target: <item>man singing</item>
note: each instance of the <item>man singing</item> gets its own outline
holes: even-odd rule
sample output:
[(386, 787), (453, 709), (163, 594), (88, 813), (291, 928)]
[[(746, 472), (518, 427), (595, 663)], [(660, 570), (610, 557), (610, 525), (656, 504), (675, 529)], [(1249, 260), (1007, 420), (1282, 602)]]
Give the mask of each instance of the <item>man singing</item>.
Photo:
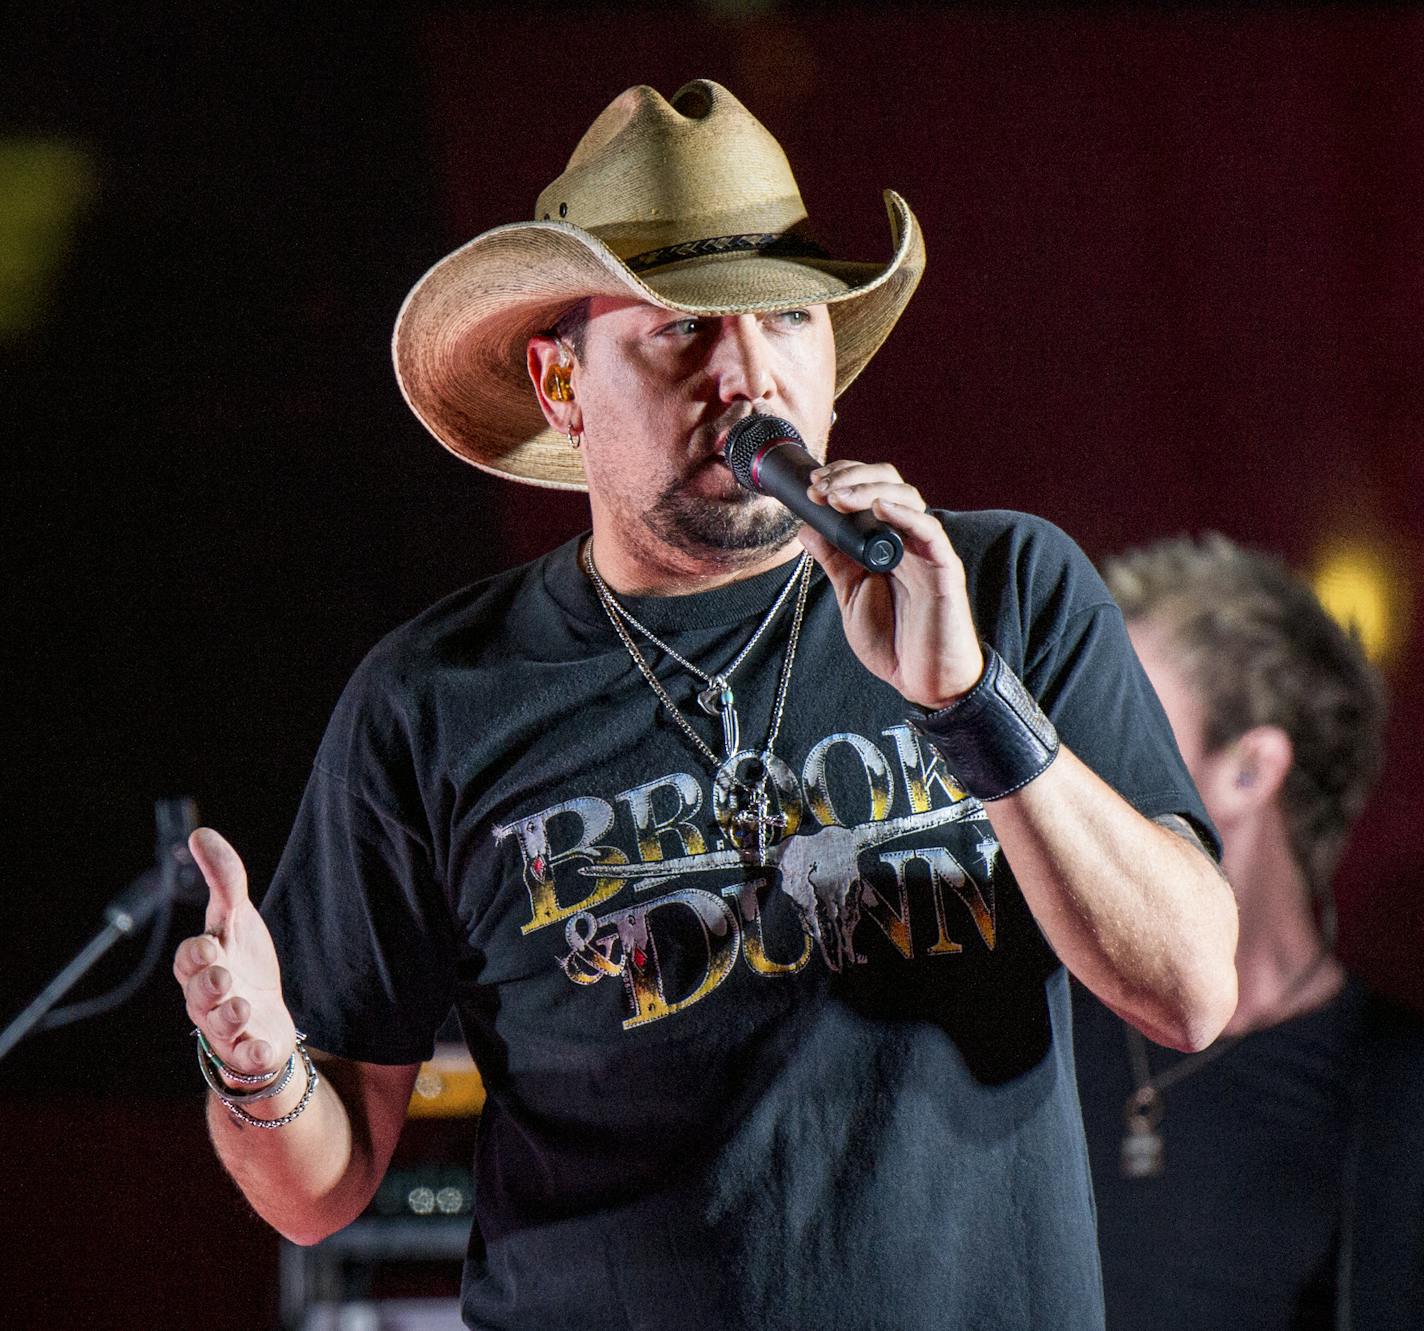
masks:
[(597, 119), (527, 221), (490, 229), (430, 269), (407, 298), (394, 333), (397, 378), (417, 417), (457, 456), (518, 482), (587, 489), (592, 530), (537, 561), (452, 595), (378, 644), (347, 687), (323, 742), (287, 853), (258, 916), (235, 852), (212, 831), (193, 839), (211, 891), (206, 933), (181, 944), (175, 962), (211, 1086), (210, 1122), (219, 1154), (256, 1209), (289, 1238), (312, 1243), (352, 1220), (371, 1199), (398, 1135), (417, 1068), (453, 1004), (488, 1089), (475, 1160), (476, 1210), (462, 1297), (467, 1324), (481, 1328), (1093, 1328), (1103, 1317), (1088, 1169), (1074, 1086), (1067, 970), (1153, 1039), (1186, 1050), (1210, 1043), (1235, 1006), (1235, 903), (1202, 841), (1214, 837), (1108, 594), (1077, 548), (1049, 524), (1020, 514), (935, 512), (889, 462), (831, 461), (811, 474), (812, 499), (838, 513), (870, 512), (902, 537), (905, 557), (891, 573), (870, 573), (731, 474), (721, 457), (728, 430), (755, 412), (788, 421), (823, 460), (838, 398), (886, 338), (922, 273), (922, 233), (903, 199), (886, 194), (895, 252), (884, 266), (833, 260), (813, 244), (791, 169), (773, 138), (726, 89), (699, 80), (666, 100), (647, 86), (628, 90)]

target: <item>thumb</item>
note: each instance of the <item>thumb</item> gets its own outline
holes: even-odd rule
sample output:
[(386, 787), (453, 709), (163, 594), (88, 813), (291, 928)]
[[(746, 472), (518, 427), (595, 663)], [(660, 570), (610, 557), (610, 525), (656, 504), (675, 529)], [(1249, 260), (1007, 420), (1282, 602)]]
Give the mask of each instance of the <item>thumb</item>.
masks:
[(210, 828), (198, 828), (189, 837), (189, 848), (209, 888), (209, 898), (205, 922), (208, 930), (221, 936), (232, 913), (248, 901), (246, 872), (239, 855), (226, 839)]

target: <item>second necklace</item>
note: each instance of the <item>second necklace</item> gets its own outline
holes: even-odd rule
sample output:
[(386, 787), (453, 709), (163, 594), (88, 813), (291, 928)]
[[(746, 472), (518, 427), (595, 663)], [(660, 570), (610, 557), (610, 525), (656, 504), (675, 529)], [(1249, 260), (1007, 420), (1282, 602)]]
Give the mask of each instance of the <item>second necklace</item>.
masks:
[[(771, 812), (770, 765), (781, 723), (811, 580), (809, 556), (803, 554), (786, 584), (743, 648), (721, 671), (712, 674), (699, 668), (650, 631), (619, 602), (603, 580), (594, 563), (591, 539), (584, 547), (583, 563), (604, 611), (634, 663), (669, 714), (714, 768), (727, 767), (733, 828), (754, 840), (756, 862), (764, 866), (772, 832), (785, 830), (786, 817)], [(738, 780), (730, 764), (740, 750), (740, 727), (730, 678), (776, 617), (794, 588), (797, 592), (791, 629), (778, 683), (767, 738), (759, 757), (748, 764), (744, 780)], [(638, 630), (645, 638), (706, 684), (697, 697), (704, 711), (721, 717), (724, 753), (720, 760), (675, 704), (625, 627), (625, 623)]]

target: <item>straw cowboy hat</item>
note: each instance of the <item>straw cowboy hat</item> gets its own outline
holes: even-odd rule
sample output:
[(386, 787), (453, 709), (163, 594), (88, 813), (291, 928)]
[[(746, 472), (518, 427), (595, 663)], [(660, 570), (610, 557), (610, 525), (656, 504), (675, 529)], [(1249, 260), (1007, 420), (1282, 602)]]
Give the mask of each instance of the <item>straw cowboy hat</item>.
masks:
[(392, 349), (399, 385), (414, 413), (446, 448), (477, 467), (515, 480), (557, 488), (586, 489), (581, 457), (543, 418), (526, 371), (528, 338), (549, 328), (563, 311), (588, 296), (630, 297), (693, 315), (714, 316), (826, 303), (833, 321), (837, 352), (837, 395), (849, 385), (885, 339), (915, 288), (924, 266), (923, 235), (904, 199), (885, 191), (895, 253), (886, 265), (831, 261), (810, 241), (802, 199), (783, 152), (767, 130), (723, 86), (702, 79), (684, 86), (669, 102), (648, 85), (626, 90), (601, 114), (579, 143), (564, 173), (538, 197), (535, 221), (500, 226), (481, 234), (433, 266), (410, 291), (397, 319)]

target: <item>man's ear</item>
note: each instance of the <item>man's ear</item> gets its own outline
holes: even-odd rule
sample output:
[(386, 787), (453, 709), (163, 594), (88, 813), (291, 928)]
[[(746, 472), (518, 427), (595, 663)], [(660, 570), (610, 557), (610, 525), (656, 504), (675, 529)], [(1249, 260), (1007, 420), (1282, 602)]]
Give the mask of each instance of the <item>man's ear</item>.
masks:
[(560, 433), (579, 433), (582, 429), (581, 413), (576, 402), (573, 381), (575, 362), (566, 345), (556, 338), (541, 334), (530, 337), (527, 345), (526, 364), (542, 412), (549, 425)]
[(1276, 725), (1261, 725), (1248, 730), (1213, 755), (1213, 774), (1215, 807), (1229, 819), (1249, 814), (1275, 802), (1294, 761), (1293, 744), (1284, 730)]

